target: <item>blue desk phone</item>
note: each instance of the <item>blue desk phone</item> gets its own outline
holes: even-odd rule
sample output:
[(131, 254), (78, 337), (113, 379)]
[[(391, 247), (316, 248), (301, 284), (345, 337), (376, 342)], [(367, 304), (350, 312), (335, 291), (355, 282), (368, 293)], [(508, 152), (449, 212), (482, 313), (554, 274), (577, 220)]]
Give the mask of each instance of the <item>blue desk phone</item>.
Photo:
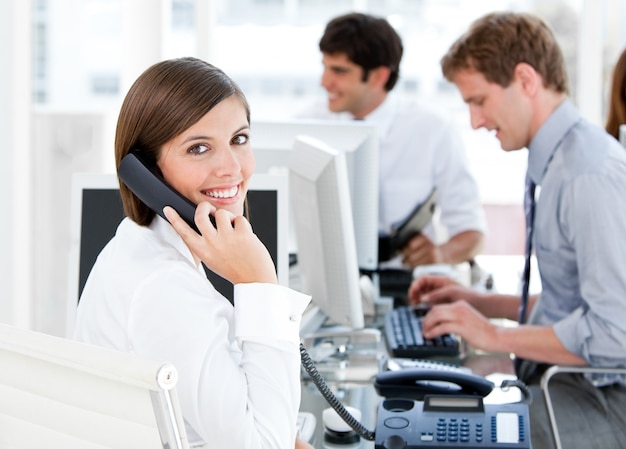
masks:
[(473, 395), (427, 395), (423, 401), (404, 399), (384, 399), (379, 406), (376, 430), (376, 449), (459, 448), (475, 449), (484, 448), (508, 448), (531, 449), (529, 425), (528, 407), (523, 403), (501, 404), (484, 404), (482, 397)]
[(376, 449), (406, 449), (451, 447), (472, 449), (477, 448), (505, 448), (530, 449), (528, 405), (524, 403), (498, 404), (484, 404), (483, 397), (489, 394), (495, 386), (492, 382), (470, 373), (457, 371), (424, 369), (419, 368), (383, 372), (378, 375), (374, 384), (379, 394), (386, 398), (379, 404), (376, 432)]

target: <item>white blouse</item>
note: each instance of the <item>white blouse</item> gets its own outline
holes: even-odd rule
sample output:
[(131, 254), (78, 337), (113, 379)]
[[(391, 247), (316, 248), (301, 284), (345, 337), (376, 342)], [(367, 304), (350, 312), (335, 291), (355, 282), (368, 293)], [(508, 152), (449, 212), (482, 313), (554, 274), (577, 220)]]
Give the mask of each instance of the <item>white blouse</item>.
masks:
[(116, 235), (101, 252), (91, 272), (80, 300), (74, 337), (79, 340), (173, 363), (179, 372), (178, 393), (190, 443), (197, 445), (204, 441), (209, 448), (292, 448), (296, 435), (296, 422), (300, 401), (300, 374), (299, 331), (301, 315), (311, 298), (282, 286), (267, 284), (238, 284), (234, 290), (234, 307), (207, 280), (202, 266), (196, 266), (189, 250), (168, 222), (157, 216), (149, 227), (141, 227), (126, 217), (119, 226)]

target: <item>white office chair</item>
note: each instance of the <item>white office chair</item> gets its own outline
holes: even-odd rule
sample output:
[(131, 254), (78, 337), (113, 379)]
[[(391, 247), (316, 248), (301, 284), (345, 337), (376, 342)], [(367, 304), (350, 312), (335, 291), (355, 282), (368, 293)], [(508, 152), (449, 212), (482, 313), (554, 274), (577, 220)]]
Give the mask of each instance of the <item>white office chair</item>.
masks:
[(43, 447), (56, 449), (155, 448), (188, 449), (187, 438), (176, 392), (177, 370), (167, 363), (139, 358), (131, 354), (85, 344), (0, 323), (0, 449), (38, 449)]
[(562, 446), (560, 438), (554, 410), (549, 390), (549, 384), (551, 379), (556, 375), (560, 373), (603, 374), (617, 374), (626, 375), (626, 368), (599, 368), (584, 366), (563, 366), (555, 365), (547, 369), (541, 377), (540, 386), (543, 392), (548, 412), (551, 427), (555, 443), (556, 449), (562, 449)]

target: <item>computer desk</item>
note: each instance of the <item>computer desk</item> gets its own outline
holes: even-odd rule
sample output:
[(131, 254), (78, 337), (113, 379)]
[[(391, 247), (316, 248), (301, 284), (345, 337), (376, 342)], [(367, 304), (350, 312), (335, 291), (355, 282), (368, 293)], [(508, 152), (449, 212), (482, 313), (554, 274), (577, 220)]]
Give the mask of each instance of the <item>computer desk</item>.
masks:
[[(361, 423), (369, 430), (375, 431), (378, 406), (382, 398), (377, 393), (373, 385), (374, 378), (378, 372), (381, 358), (389, 356), (384, 342), (382, 338), (375, 351), (358, 352), (354, 357), (339, 361), (334, 366), (330, 364), (318, 367), (331, 389), (343, 404), (359, 409), (362, 414)], [(489, 378), (498, 386), (503, 378), (515, 378), (511, 355), (503, 353), (489, 353), (473, 349), (462, 342), (460, 356), (454, 359), (442, 359), (442, 361), (452, 362), (471, 368), (474, 374)], [(375, 448), (374, 442), (362, 439), (356, 444), (334, 444), (324, 440), (324, 428), (322, 417), (323, 410), (330, 407), (313, 382), (304, 374), (302, 378), (301, 411), (312, 412), (317, 419), (314, 445), (315, 449), (342, 449)], [(483, 258), (484, 268), (492, 273), (498, 290), (504, 293), (513, 292), (517, 287), (515, 268), (520, 259), (506, 257), (502, 260), (494, 260), (490, 258)], [(504, 392), (497, 388), (485, 398), (485, 403), (518, 402), (522, 395), (515, 388)], [(381, 327), (381, 317), (377, 317), (368, 326)], [(501, 325), (515, 325), (515, 323), (499, 320)], [(503, 273), (498, 272), (498, 267), (502, 267)]]

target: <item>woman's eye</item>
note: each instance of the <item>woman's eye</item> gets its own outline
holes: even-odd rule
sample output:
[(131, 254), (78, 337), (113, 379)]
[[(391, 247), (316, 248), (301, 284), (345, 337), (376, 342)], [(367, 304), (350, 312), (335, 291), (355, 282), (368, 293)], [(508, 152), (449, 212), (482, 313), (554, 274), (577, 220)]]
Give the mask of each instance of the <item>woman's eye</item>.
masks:
[(189, 148), (188, 152), (194, 154), (201, 154), (209, 150), (209, 147), (206, 145), (202, 144), (198, 144)]
[(246, 144), (249, 140), (249, 136), (244, 134), (239, 134), (234, 137), (232, 142), (236, 145), (242, 145)]

